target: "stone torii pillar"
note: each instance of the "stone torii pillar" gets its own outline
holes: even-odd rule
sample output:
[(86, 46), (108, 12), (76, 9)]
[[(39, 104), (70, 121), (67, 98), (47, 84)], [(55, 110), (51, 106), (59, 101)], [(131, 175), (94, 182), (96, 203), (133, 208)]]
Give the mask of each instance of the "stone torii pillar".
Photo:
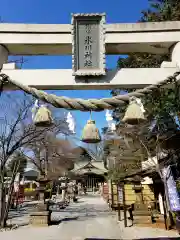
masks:
[(7, 48), (2, 45), (0, 45), (0, 69), (2, 69), (4, 63), (7, 63), (8, 59), (9, 52), (7, 51), (9, 50), (5, 49)]
[(180, 42), (175, 43), (172, 47), (171, 45), (171, 48), (169, 50), (169, 51), (171, 55), (171, 61), (167, 62), (169, 61), (163, 61), (161, 65), (161, 68), (180, 68)]
[(176, 43), (173, 47), (172, 46), (170, 50), (171, 52), (171, 61), (174, 66), (180, 68), (180, 42)]

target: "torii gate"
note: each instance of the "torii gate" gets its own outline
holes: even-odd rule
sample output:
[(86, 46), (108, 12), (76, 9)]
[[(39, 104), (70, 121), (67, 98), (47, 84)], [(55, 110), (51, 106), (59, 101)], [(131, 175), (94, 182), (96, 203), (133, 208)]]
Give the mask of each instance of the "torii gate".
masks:
[[(100, 53), (113, 54), (127, 54), (133, 52), (142, 52), (158, 54), (165, 54), (171, 52), (171, 62), (163, 62), (160, 68), (146, 68), (130, 69), (110, 70), (96, 76), (91, 77), (87, 77), (88, 73), (83, 76), (73, 75), (74, 69), (65, 70), (61, 69), (32, 70), (16, 69), (15, 64), (6, 64), (9, 55), (69, 55), (73, 53), (73, 65), (76, 57), (75, 50), (74, 36), (72, 33), (72, 27), (74, 27), (74, 33), (80, 31), (80, 28), (73, 23), (70, 25), (62, 24), (52, 25), (44, 24), (0, 24), (0, 68), (4, 74), (14, 81), (24, 85), (27, 91), (30, 89), (26, 86), (37, 88), (32, 90), (35, 96), (47, 100), (46, 96), (36, 89), (88, 89), (137, 88), (142, 88), (164, 80), (178, 72), (180, 65), (180, 22), (141, 23), (129, 24), (103, 24), (103, 29), (99, 43)], [(117, 98), (102, 100), (93, 100), (87, 101), (83, 100), (79, 101), (71, 99), (58, 99), (54, 97), (50, 97), (50, 103), (54, 103), (53, 105), (71, 109), (88, 110), (102, 110), (106, 108), (116, 107), (122, 100)], [(103, 20), (103, 15), (95, 14), (81, 14), (77, 16), (94, 17), (101, 16)], [(148, 92), (155, 88), (154, 86), (149, 88), (145, 91)], [(103, 59), (101, 59), (101, 65), (104, 65)], [(143, 91), (137, 93), (141, 96)], [(13, 89), (12, 84), (8, 88)], [(127, 97), (124, 101), (127, 102)], [(180, 74), (178, 73), (174, 78)]]
[(105, 76), (98, 77), (94, 77), (92, 81), (87, 82), (85, 77), (81, 77), (73, 76), (72, 69), (34, 69), (30, 70), (16, 69), (15, 64), (6, 64), (9, 55), (72, 55), (72, 36), (71, 32), (72, 24), (12, 24), (0, 23), (0, 65), (2, 72), (6, 74), (12, 79), (25, 85), (32, 86), (38, 89), (89, 89), (102, 89), (125, 88), (141, 88), (164, 79), (178, 71), (180, 64), (180, 20), (173, 22), (162, 22), (144, 23), (122, 24), (105, 24), (105, 54), (127, 54), (133, 52), (141, 52), (163, 54), (171, 52), (172, 62), (163, 62), (160, 68), (147, 68), (133, 69), (108, 70)]

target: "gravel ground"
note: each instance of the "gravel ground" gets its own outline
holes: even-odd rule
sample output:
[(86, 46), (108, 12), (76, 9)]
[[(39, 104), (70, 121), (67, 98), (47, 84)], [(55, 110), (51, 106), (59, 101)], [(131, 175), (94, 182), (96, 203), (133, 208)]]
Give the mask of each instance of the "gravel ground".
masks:
[(117, 218), (115, 214), (109, 212), (107, 205), (100, 197), (96, 196), (88, 196), (80, 199), (78, 203), (73, 203), (68, 207), (64, 210), (57, 212), (53, 212), (52, 216), (52, 220), (59, 224), (48, 227), (38, 228), (27, 225), (28, 222), (28, 215), (21, 212), (22, 216), (16, 216), (10, 220), (14, 223), (21, 223), (21, 225), (26, 225), (17, 229), (18, 230), (4, 232), (0, 232), (0, 239), (5, 240), (72, 240), (100, 240), (135, 239), (147, 239), (160, 237), (157, 239), (168, 239), (168, 237), (175, 237), (172, 239), (180, 239), (175, 231), (166, 231), (162, 229), (158, 229), (141, 227), (132, 227), (124, 228), (123, 222), (117, 222)]

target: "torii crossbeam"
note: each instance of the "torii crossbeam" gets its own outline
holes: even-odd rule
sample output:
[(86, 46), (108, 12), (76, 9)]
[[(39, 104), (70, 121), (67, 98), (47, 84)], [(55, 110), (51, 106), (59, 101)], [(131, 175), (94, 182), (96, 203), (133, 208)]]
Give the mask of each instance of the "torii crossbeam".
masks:
[(161, 68), (124, 69), (117, 70), (108, 70), (106, 75), (96, 78), (90, 79), (86, 77), (76, 77), (72, 75), (72, 69), (51, 69), (31, 70), (17, 69), (11, 64), (6, 64), (9, 55), (68, 55), (72, 54), (72, 46), (71, 25), (65, 24), (10, 24), (0, 23), (0, 67), (2, 67), (2, 73), (7, 74), (10, 78), (20, 82), (26, 85), (32, 86), (38, 89), (101, 89), (124, 88), (141, 88), (162, 80), (172, 75), (179, 69), (180, 61), (180, 21), (175, 22), (144, 23), (128, 24), (105, 24), (105, 48), (106, 54), (125, 54), (133, 52), (142, 52), (158, 54), (163, 54), (171, 52), (172, 56), (172, 62), (163, 62)]

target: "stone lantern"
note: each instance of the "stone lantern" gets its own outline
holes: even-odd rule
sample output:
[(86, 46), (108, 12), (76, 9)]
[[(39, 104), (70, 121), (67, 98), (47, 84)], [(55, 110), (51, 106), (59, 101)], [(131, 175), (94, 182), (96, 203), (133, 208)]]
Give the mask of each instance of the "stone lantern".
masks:
[[(143, 223), (151, 223), (151, 212), (149, 210), (148, 206), (144, 203), (143, 196), (143, 187), (141, 183), (141, 181), (144, 179), (141, 176), (137, 175), (132, 179), (133, 185), (133, 189), (135, 193), (136, 199), (135, 203), (134, 204), (134, 209), (135, 223), (139, 223), (139, 221)], [(138, 216), (140, 217), (139, 219), (137, 218)]]
[(48, 207), (48, 205), (45, 201), (45, 197), (44, 194), (46, 187), (47, 183), (51, 182), (43, 176), (39, 176), (41, 177), (36, 181), (39, 183), (39, 190), (38, 188), (39, 194), (39, 202), (36, 207), (35, 211), (31, 213), (30, 218), (30, 224), (37, 226), (48, 226), (50, 224), (50, 220), (51, 212)]

